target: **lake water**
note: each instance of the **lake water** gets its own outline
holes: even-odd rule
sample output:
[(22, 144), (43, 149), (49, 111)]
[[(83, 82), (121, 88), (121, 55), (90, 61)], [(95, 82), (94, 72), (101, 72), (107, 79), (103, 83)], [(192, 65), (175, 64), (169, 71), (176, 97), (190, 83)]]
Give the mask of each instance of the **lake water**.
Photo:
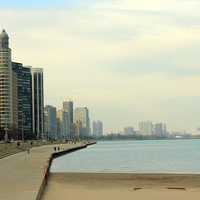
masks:
[(94, 145), (82, 150), (54, 159), (51, 168), (51, 172), (119, 172), (124, 173), (128, 172), (147, 173), (200, 173), (200, 140), (147, 140), (145, 141), (114, 141), (98, 142), (98, 144)]

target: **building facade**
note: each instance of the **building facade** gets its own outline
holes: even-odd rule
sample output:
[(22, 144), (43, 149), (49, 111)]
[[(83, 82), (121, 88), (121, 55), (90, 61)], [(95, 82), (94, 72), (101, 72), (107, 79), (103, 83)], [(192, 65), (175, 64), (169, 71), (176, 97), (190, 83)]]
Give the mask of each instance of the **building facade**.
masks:
[[(12, 85), (16, 85), (17, 91), (17, 107), (18, 131), (18, 139), (33, 139), (34, 137), (32, 129), (33, 129), (32, 122), (32, 79), (31, 70), (29, 67), (25, 67), (20, 63), (12, 62), (13, 77), (15, 73), (16, 79), (16, 84), (14, 80)], [(13, 94), (13, 99), (15, 96), (13, 92)], [(14, 111), (15, 110), (15, 106), (13, 106)]]
[(63, 110), (64, 109), (59, 109), (61, 110), (58, 110), (57, 115), (57, 121), (59, 128), (59, 132), (58, 134), (60, 139), (70, 139), (70, 120), (69, 113)]
[(41, 68), (31, 68), (32, 76), (32, 107), (33, 125), (33, 132), (35, 135), (37, 139), (44, 139), (44, 97), (43, 78), (43, 69)]
[(150, 121), (141, 121), (143, 122), (139, 122), (139, 131), (141, 135), (152, 135), (153, 133), (153, 123)]
[(93, 136), (98, 137), (104, 136), (103, 135), (103, 123), (102, 122), (98, 120), (99, 121), (93, 121)]
[(73, 123), (73, 102), (71, 101), (64, 101), (63, 104), (63, 109), (64, 111), (69, 113), (70, 121), (70, 123)]
[(80, 134), (80, 137), (86, 137), (90, 136), (90, 124), (89, 111), (87, 107), (78, 107), (80, 108), (76, 108), (75, 111), (75, 123), (77, 124), (81, 124), (82, 126), (79, 136)]
[(53, 140), (54, 140), (58, 139), (57, 132), (57, 112), (56, 107), (50, 106), (52, 105), (47, 105), (46, 107), (45, 105), (44, 113), (45, 135), (48, 139)]
[(14, 88), (12, 83), (13, 83), (12, 67), (11, 58), (11, 50), (9, 47), (9, 37), (5, 30), (4, 29), (0, 35), (0, 126), (1, 132), (2, 134), (5, 129), (6, 131), (11, 130), (18, 126), (17, 125), (17, 121), (15, 121), (16, 117), (16, 111), (13, 111), (13, 105), (17, 103), (13, 101), (13, 90)]
[(75, 133), (74, 128), (74, 122), (73, 117), (74, 119), (73, 114), (74, 113), (73, 106), (73, 102), (71, 101), (64, 101), (63, 104), (63, 110), (68, 113), (70, 121), (69, 120), (70, 126), (70, 137), (73, 138)]
[(135, 134), (134, 128), (132, 127), (125, 127), (124, 130), (124, 135), (130, 136)]
[(154, 126), (154, 133), (153, 134), (158, 137), (166, 137), (167, 135), (167, 131), (166, 124), (162, 123), (156, 123)]

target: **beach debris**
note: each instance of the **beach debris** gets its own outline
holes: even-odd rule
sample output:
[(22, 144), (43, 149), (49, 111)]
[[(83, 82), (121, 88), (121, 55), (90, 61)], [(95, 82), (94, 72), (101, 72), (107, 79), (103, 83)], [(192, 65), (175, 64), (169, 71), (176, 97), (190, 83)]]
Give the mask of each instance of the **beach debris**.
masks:
[(143, 189), (144, 188), (139, 187), (136, 187), (132, 189), (135, 190), (135, 191)]
[(167, 189), (174, 190), (186, 190), (186, 188), (182, 187), (167, 187)]

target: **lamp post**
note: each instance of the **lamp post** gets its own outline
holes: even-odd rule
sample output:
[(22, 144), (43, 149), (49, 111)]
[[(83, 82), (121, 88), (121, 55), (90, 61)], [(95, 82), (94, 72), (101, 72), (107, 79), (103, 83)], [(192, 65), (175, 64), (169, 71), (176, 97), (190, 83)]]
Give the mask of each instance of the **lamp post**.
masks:
[(24, 144), (24, 126), (23, 128), (24, 122), (24, 116), (22, 111), (22, 140)]
[(7, 118), (8, 116), (6, 114), (5, 118), (6, 116), (6, 121), (4, 130), (5, 130), (4, 140), (6, 144), (8, 141), (8, 119)]
[(8, 128), (6, 126), (4, 130), (5, 130), (4, 140), (6, 144), (8, 141)]

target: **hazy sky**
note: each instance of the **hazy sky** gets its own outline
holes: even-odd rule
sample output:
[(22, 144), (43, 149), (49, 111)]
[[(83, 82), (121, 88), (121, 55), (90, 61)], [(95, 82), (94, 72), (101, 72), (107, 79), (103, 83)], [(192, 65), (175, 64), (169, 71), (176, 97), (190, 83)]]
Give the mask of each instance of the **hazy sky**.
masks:
[(133, 125), (136, 129), (140, 120), (162, 121), (167, 123), (169, 129), (194, 131), (200, 124), (200, 11), (200, 0), (111, 0), (36, 0), (31, 2), (26, 0), (11, 0), (4, 1), (0, 0), (0, 28), (5, 28), (11, 37), (11, 46), (13, 50), (13, 60), (37, 67), (43, 67), (45, 72), (45, 93), (46, 103), (60, 107), (63, 100), (69, 98), (74, 100), (76, 106), (88, 106), (91, 112), (91, 119), (103, 119), (106, 130), (118, 130), (125, 126)]

